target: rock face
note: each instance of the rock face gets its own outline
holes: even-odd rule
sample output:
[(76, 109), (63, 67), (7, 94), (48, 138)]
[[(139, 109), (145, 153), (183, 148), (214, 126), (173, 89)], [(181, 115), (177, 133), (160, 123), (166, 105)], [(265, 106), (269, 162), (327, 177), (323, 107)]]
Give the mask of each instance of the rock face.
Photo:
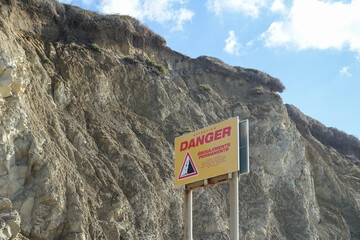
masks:
[[(0, 197), (0, 239), (183, 239), (183, 190), (173, 185), (174, 138), (190, 128), (197, 129), (236, 116), (250, 121), (251, 173), (240, 177), (240, 239), (360, 239), (360, 141), (335, 129), (330, 129), (303, 114), (293, 106), (285, 106), (277, 92), (282, 92), (284, 87), (279, 80), (255, 70), (229, 66), (217, 59), (206, 57), (191, 59), (166, 47), (166, 41), (133, 19), (125, 16), (104, 16), (50, 0), (0, 0)], [(227, 184), (194, 191), (194, 239), (228, 239), (229, 193)]]
[(12, 204), (10, 200), (6, 198), (1, 197), (0, 200), (0, 224), (1, 222), (0, 231), (0, 239), (13, 239), (18, 236), (20, 229), (20, 217), (17, 211), (12, 210)]

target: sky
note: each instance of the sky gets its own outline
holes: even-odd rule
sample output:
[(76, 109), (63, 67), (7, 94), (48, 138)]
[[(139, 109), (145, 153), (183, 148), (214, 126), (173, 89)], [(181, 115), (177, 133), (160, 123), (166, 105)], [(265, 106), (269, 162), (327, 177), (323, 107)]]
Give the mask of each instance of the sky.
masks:
[(168, 46), (174, 50), (193, 58), (203, 55), (217, 57), (229, 65), (257, 69), (280, 79), (287, 89), (280, 95), (285, 103), (294, 104), (305, 114), (318, 120), (328, 127), (334, 127), (360, 139), (360, 92), (360, 0), (247, 0), (89, 0), (61, 0), (60, 2), (74, 5), (104, 14), (123, 14), (135, 17), (155, 32), (165, 38)]

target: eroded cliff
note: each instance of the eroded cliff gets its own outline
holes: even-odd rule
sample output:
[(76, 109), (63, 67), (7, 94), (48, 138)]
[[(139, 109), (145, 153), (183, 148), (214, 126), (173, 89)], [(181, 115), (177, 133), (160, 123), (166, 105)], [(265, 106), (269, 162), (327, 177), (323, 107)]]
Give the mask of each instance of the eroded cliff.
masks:
[[(360, 239), (360, 145), (358, 140), (337, 130), (327, 128), (316, 121), (304, 115), (293, 106), (285, 106), (277, 92), (282, 92), (284, 87), (279, 80), (255, 70), (229, 66), (217, 59), (206, 57), (192, 59), (169, 49), (163, 38), (155, 34), (132, 18), (124, 16), (104, 16), (50, 0), (0, 1), (0, 197), (1, 237), (24, 239), (183, 239), (183, 190), (173, 186), (173, 139), (189, 129), (198, 129), (234, 116), (250, 120), (251, 173), (240, 177), (240, 239)], [(195, 239), (228, 239), (228, 185), (223, 184), (216, 187), (194, 191), (194, 209)]]

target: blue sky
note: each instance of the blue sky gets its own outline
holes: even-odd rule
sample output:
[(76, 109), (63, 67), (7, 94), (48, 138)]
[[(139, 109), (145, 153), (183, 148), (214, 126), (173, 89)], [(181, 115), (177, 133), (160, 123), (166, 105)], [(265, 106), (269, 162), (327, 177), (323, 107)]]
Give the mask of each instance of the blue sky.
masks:
[(188, 56), (195, 58), (202, 55), (217, 57), (230, 65), (258, 69), (280, 79), (287, 88), (281, 95), (285, 103), (293, 104), (306, 114), (318, 120), (329, 127), (334, 127), (360, 138), (360, 129), (358, 125), (360, 117), (360, 13), (360, 0), (327, 1), (322, 0), (160, 0), (62, 0), (62, 2), (78, 6), (105, 14), (110, 13), (126, 14), (137, 18), (152, 30), (165, 38), (169, 47)]

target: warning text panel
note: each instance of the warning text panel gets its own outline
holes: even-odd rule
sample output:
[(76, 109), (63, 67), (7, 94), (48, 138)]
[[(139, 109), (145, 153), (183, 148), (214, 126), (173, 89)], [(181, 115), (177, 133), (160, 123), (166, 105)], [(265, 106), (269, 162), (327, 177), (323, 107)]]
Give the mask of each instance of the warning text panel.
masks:
[(239, 128), (238, 130), (239, 122), (237, 117), (199, 130), (182, 136), (175, 139), (175, 185), (182, 185), (210, 178), (239, 170)]

